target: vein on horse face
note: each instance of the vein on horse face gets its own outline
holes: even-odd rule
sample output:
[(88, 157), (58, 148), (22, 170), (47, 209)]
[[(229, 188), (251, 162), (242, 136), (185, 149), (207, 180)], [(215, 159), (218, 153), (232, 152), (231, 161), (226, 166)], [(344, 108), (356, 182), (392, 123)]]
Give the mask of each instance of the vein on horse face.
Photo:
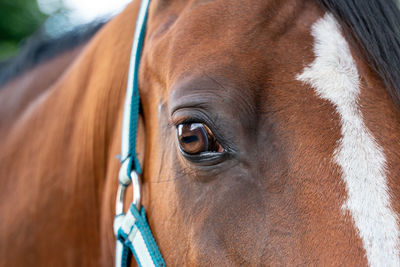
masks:
[(386, 158), (382, 147), (378, 144), (365, 124), (358, 103), (360, 91), (359, 77), (358, 72), (347, 43), (343, 36), (337, 22), (331, 14), (327, 14), (312, 26), (312, 34), (315, 40), (314, 51), (316, 57), (315, 61), (300, 74), (297, 79), (312, 86), (318, 96), (333, 103), (341, 121), (341, 132), (342, 136), (338, 143), (333, 156), (334, 162), (341, 167), (342, 177), (345, 183), (348, 196), (342, 207), (343, 211), (349, 212), (362, 240), (368, 261), (371, 266), (400, 266), (399, 251), (399, 228), (397, 222), (397, 216), (391, 205), (386, 173)]

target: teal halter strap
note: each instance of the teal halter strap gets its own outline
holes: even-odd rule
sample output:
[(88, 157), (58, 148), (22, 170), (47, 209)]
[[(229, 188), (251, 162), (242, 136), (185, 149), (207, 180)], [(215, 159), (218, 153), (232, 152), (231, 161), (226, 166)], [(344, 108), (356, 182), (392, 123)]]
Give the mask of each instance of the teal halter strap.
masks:
[[(122, 165), (119, 174), (119, 186), (117, 194), (116, 207), (116, 216), (114, 220), (114, 232), (117, 238), (116, 245), (116, 256), (115, 267), (125, 267), (129, 266), (130, 252), (132, 252), (139, 266), (165, 266), (165, 263), (154, 239), (147, 221), (145, 211), (140, 202), (140, 183), (139, 176), (141, 172), (140, 164), (136, 152), (136, 142), (140, 100), (139, 92), (138, 77), (140, 58), (144, 40), (147, 16), (150, 0), (142, 0), (137, 20), (136, 27), (131, 54), (128, 79), (123, 118), (121, 148), (121, 159)], [(133, 182), (133, 202), (125, 215), (124, 211), (124, 197), (126, 189)]]

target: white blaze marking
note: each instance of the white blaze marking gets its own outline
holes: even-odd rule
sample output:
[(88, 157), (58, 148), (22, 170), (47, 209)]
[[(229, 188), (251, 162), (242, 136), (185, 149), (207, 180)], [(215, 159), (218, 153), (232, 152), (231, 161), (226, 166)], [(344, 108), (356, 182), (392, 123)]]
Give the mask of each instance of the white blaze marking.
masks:
[(364, 123), (362, 115), (357, 103), (359, 98), (360, 88), (358, 72), (346, 41), (342, 35), (340, 27), (331, 14), (327, 14), (312, 26), (312, 34), (315, 40), (314, 51), (316, 58), (312, 64), (304, 69), (303, 73), (297, 76), (297, 79), (311, 85), (318, 96), (329, 101), (334, 104), (341, 120), (341, 138), (334, 153), (334, 161), (341, 167), (343, 179), (345, 183), (348, 196), (342, 207), (343, 211), (347, 211), (351, 214), (364, 246), (369, 266), (400, 266), (399, 251), (399, 228), (397, 224), (397, 216), (391, 207), (385, 171), (386, 161), (383, 150), (376, 142), (374, 138)]

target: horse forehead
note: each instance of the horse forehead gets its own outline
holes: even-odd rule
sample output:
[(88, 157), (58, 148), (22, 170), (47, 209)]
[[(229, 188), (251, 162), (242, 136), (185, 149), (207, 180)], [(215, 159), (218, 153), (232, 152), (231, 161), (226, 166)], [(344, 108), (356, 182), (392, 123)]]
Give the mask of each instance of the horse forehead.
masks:
[[(200, 72), (220, 70), (228, 71), (236, 79), (253, 76), (258, 79), (266, 73), (267, 65), (289, 61), (289, 58), (282, 58), (283, 52), (295, 41), (300, 44), (296, 48), (306, 47), (311, 42), (310, 31), (311, 24), (320, 17), (321, 13), (315, 3), (298, 0), (287, 0), (283, 1), (256, 1), (249, 3), (245, 2), (203, 1), (192, 1), (184, 7), (170, 10), (164, 14), (153, 12), (149, 21), (149, 32), (145, 46), (146, 67), (150, 68), (158, 75), (161, 80), (167, 79), (166, 84), (168, 89), (184, 72)], [(294, 61), (290, 63), (296, 66), (297, 62)], [(298, 36), (305, 37), (302, 41)], [(285, 47), (280, 45), (286, 43)]]
[(174, 31), (170, 32), (173, 37), (173, 48), (180, 49), (187, 45), (212, 43), (214, 48), (217, 43), (220, 48), (229, 46), (244, 49), (249, 46), (243, 44), (256, 39), (260, 42), (265, 41), (278, 33), (274, 32), (284, 27), (283, 21), (293, 19), (299, 13), (296, 3), (301, 1), (295, 0), (286, 0), (284, 1), (263, 1), (239, 2), (235, 1), (231, 3), (224, 1), (207, 1), (202, 4), (195, 1), (180, 12), (177, 19)]

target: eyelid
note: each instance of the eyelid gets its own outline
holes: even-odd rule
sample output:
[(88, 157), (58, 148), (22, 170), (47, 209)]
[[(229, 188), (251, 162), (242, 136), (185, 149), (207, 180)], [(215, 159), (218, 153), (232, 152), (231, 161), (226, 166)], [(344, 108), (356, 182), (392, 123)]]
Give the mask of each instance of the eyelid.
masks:
[(207, 125), (209, 127), (213, 125), (212, 121), (209, 117), (205, 112), (198, 109), (188, 108), (183, 108), (173, 112), (173, 113), (170, 120), (171, 124), (177, 126), (180, 124), (187, 123), (203, 123)]
[(213, 161), (213, 165), (216, 164), (220, 163), (227, 159), (231, 157), (231, 153), (227, 152), (205, 152), (201, 154), (197, 155), (194, 155), (188, 154), (183, 151), (179, 148), (181, 152), (181, 155), (186, 158), (189, 162), (198, 164), (203, 165), (209, 165), (211, 160), (212, 163)]

